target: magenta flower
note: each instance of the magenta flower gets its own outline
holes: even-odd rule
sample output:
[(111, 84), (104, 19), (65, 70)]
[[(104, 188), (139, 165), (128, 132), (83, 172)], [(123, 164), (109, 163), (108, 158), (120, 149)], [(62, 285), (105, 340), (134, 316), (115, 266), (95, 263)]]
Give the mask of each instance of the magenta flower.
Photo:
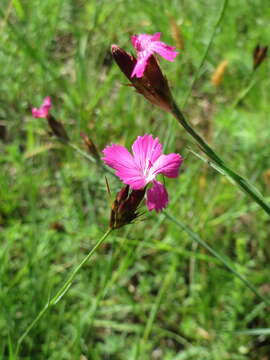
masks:
[(107, 165), (116, 170), (116, 174), (125, 184), (130, 186), (131, 189), (136, 190), (142, 189), (152, 182), (153, 184), (152, 188), (148, 189), (146, 194), (147, 200), (147, 206), (150, 211), (154, 209), (158, 212), (166, 207), (168, 203), (168, 194), (164, 185), (155, 179), (158, 174), (162, 174), (170, 178), (174, 178), (178, 176), (179, 172), (179, 168), (182, 162), (182, 157), (178, 154), (173, 153), (166, 155), (162, 154), (162, 146), (159, 142), (158, 138), (154, 138), (150, 135), (146, 134), (146, 135), (138, 137), (132, 146), (132, 154), (123, 146), (114, 144), (106, 147), (103, 151), (104, 156), (103, 160)]
[(42, 104), (39, 108), (32, 108), (32, 113), (33, 117), (38, 118), (46, 118), (49, 114), (49, 112), (51, 108), (52, 104), (51, 105), (51, 100), (49, 96), (47, 96), (44, 100)]
[(162, 33), (158, 32), (153, 35), (143, 34), (135, 35), (131, 37), (132, 43), (137, 52), (138, 57), (137, 62), (130, 77), (136, 76), (137, 78), (141, 78), (143, 75), (148, 62), (149, 57), (155, 53), (158, 54), (164, 58), (169, 61), (173, 61), (176, 56), (177, 56), (178, 52), (174, 51), (175, 47), (167, 45), (163, 42), (159, 41)]

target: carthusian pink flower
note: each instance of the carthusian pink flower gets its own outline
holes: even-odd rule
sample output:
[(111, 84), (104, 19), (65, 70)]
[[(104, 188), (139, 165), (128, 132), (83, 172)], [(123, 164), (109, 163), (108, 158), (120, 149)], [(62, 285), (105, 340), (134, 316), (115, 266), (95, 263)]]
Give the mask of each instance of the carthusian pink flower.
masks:
[(51, 100), (49, 96), (47, 96), (44, 100), (42, 104), (39, 108), (32, 108), (32, 113), (33, 117), (38, 118), (46, 118), (49, 114), (49, 112), (51, 108), (52, 104), (51, 105)]
[(176, 56), (177, 56), (178, 52), (174, 51), (175, 47), (166, 44), (160, 41), (161, 32), (158, 32), (153, 35), (143, 34), (135, 35), (131, 37), (132, 43), (137, 52), (138, 57), (137, 62), (132, 72), (131, 77), (137, 76), (135, 77), (141, 78), (143, 75), (148, 62), (149, 57), (155, 53), (159, 54), (162, 57), (169, 61), (173, 61)]
[(179, 172), (179, 168), (182, 162), (182, 157), (178, 154), (173, 153), (166, 155), (162, 153), (162, 146), (157, 138), (153, 139), (152, 135), (146, 135), (138, 137), (132, 146), (132, 154), (123, 146), (114, 144), (106, 147), (103, 151), (104, 156), (103, 160), (107, 165), (116, 170), (116, 175), (122, 180), (124, 184), (129, 185), (132, 190), (137, 190), (144, 189), (148, 184), (153, 183), (152, 187), (146, 191), (146, 202), (149, 210), (156, 210), (157, 212), (165, 208), (168, 203), (168, 194), (164, 185), (155, 179), (159, 173), (170, 178), (174, 178), (178, 176)]
[(34, 118), (46, 118), (49, 125), (54, 135), (62, 140), (66, 141), (70, 140), (65, 129), (62, 123), (54, 118), (54, 116), (50, 114), (50, 110), (52, 106), (51, 100), (49, 96), (46, 96), (42, 104), (39, 108), (32, 108), (32, 114)]
[(162, 72), (158, 64), (156, 59), (153, 55), (149, 57), (144, 73), (143, 77), (139, 78), (135, 77), (131, 77), (133, 70), (136, 66), (137, 60), (134, 56), (128, 53), (116, 45), (111, 46), (112, 55), (117, 64), (126, 77), (131, 81), (131, 85), (135, 88), (137, 92), (144, 96), (148, 101), (166, 111), (172, 112), (173, 100), (167, 80), (165, 76)]

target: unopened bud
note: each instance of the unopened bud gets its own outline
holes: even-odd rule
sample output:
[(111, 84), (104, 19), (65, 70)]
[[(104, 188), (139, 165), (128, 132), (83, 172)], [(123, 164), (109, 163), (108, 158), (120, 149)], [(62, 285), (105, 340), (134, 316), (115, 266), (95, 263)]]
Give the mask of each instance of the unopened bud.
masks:
[(253, 68), (254, 70), (258, 68), (263, 61), (264, 61), (267, 56), (268, 46), (260, 47), (262, 46), (258, 45), (254, 48), (253, 55)]
[(138, 60), (132, 55), (126, 52), (120, 48), (116, 45), (112, 45), (111, 49), (113, 57), (121, 70), (131, 82), (133, 86), (134, 86), (138, 93), (142, 94), (148, 101), (166, 111), (171, 112), (173, 100), (166, 77), (163, 74), (161, 70), (155, 57), (152, 55), (149, 57), (147, 66), (142, 77), (139, 78), (135, 77), (131, 77), (132, 72)]
[(6, 140), (7, 135), (6, 126), (5, 124), (1, 124), (0, 122), (0, 139), (4, 141), (5, 140)]
[(110, 228), (113, 229), (119, 228), (125, 225), (130, 224), (139, 216), (139, 211), (138, 209), (140, 204), (144, 197), (145, 193), (145, 188), (140, 190), (130, 190), (129, 186), (127, 185), (117, 193), (116, 198), (112, 205), (110, 221)]
[(96, 159), (100, 159), (100, 156), (98, 151), (97, 148), (94, 143), (90, 137), (83, 133), (80, 134), (87, 149), (90, 154)]
[(112, 55), (117, 64), (121, 70), (126, 76), (131, 82), (132, 80), (131, 75), (134, 68), (137, 62), (137, 59), (132, 55), (128, 53), (116, 45), (112, 45), (111, 48)]
[(54, 118), (51, 114), (48, 114), (47, 119), (49, 125), (54, 135), (59, 138), (66, 141), (69, 141), (69, 138), (66, 131), (61, 123)]

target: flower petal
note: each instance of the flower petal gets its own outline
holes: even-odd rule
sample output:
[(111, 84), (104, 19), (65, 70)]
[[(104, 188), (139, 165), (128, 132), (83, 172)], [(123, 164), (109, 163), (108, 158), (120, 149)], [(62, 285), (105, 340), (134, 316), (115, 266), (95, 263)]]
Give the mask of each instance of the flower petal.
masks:
[(173, 61), (179, 52), (175, 51), (175, 47), (167, 45), (166, 43), (160, 41), (161, 34), (162, 33), (158, 32), (153, 35), (145, 34), (141, 34), (132, 36), (131, 39), (133, 45), (137, 52), (138, 57), (138, 61), (133, 70), (131, 77), (137, 76), (138, 78), (142, 77), (144, 72), (147, 65), (147, 62), (150, 56), (156, 53), (164, 58), (169, 61)]
[(147, 192), (147, 198), (146, 203), (149, 211), (156, 210), (154, 211), (158, 212), (165, 208), (168, 204), (169, 199), (168, 198), (168, 194), (166, 189), (164, 185), (158, 181), (154, 180), (152, 188), (148, 189)]
[(49, 96), (45, 97), (45, 98), (42, 105), (43, 107), (47, 107), (50, 108), (52, 106), (51, 101), (51, 100), (50, 96)]
[(131, 41), (134, 48), (136, 49), (137, 42), (138, 36), (136, 35), (132, 35), (131, 37)]
[(50, 97), (49, 96), (45, 98), (40, 108), (32, 108), (32, 113), (33, 117), (38, 118), (46, 118), (48, 116), (51, 106), (52, 106)]
[(149, 170), (160, 156), (162, 152), (162, 146), (159, 142), (159, 139), (157, 138), (154, 139), (152, 135), (147, 134), (143, 136), (138, 136), (132, 146), (133, 156), (134, 154), (134, 160), (137, 165), (137, 167), (141, 169), (142, 173), (146, 176)]
[(183, 159), (179, 154), (172, 153), (167, 155), (162, 154), (155, 162), (150, 170), (149, 174), (149, 178), (154, 177), (159, 174), (162, 174), (170, 178), (174, 178), (178, 176), (179, 172), (179, 168), (182, 163)]
[(132, 45), (133, 45), (135, 49), (139, 52), (140, 52), (148, 49), (150, 45), (152, 40), (152, 35), (146, 34), (138, 34), (140, 35), (135, 35), (131, 36)]
[(176, 48), (172, 46), (170, 46), (160, 41), (156, 41), (151, 44), (151, 49), (155, 52), (157, 53), (164, 58), (169, 61), (173, 61), (178, 54), (178, 52), (173, 50)]
[(161, 36), (161, 32), (159, 32), (155, 33), (155, 34), (151, 36), (151, 40), (152, 42), (155, 41), (159, 41)]
[(144, 59), (145, 58), (138, 59), (136, 64), (132, 72), (131, 77), (132, 79), (135, 75), (137, 78), (141, 78), (143, 76), (145, 69), (147, 65), (148, 58)]
[(126, 148), (120, 145), (114, 144), (106, 147), (103, 151), (104, 156), (102, 159), (107, 165), (116, 170), (116, 174), (125, 184), (129, 185), (134, 190), (142, 189), (146, 184), (145, 178), (143, 177), (142, 173), (136, 164), (133, 157)]

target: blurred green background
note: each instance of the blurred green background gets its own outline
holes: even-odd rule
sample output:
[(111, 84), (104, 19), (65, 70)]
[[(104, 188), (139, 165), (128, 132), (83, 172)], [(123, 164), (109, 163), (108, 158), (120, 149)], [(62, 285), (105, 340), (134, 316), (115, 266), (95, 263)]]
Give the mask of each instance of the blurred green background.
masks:
[[(0, 164), (0, 359), (13, 359), (17, 340), (47, 301), (105, 231), (109, 222), (110, 202), (102, 170), (50, 136), (46, 119), (32, 119), (30, 107), (40, 105), (45, 96), (51, 95), (53, 103), (53, 115), (63, 123), (73, 143), (83, 148), (80, 132), (88, 134), (101, 151), (109, 143), (118, 143), (130, 147), (138, 135), (149, 133), (159, 137), (167, 152), (179, 152), (184, 158), (181, 177), (165, 181), (170, 195), (169, 212), (220, 253), (266, 297), (270, 293), (269, 272), (269, 217), (224, 177), (210, 168), (189, 150), (200, 150), (171, 116), (149, 104), (130, 87), (110, 55), (110, 45), (114, 43), (132, 52), (131, 34), (162, 32), (162, 40), (178, 47), (180, 54), (172, 64), (161, 59), (160, 64), (170, 82), (175, 98), (192, 124), (227, 162), (230, 166), (249, 179), (269, 200), (270, 180), (269, 141), (270, 135), (269, 119), (270, 65), (267, 59), (254, 72), (252, 54), (256, 45), (267, 46), (270, 36), (270, 7), (266, 0), (229, 1), (204, 62), (200, 67), (224, 2), (216, 0), (193, 1), (85, 0), (2, 0), (0, 7)], [(162, 214), (146, 213), (143, 221), (114, 232), (105, 244), (83, 268), (69, 292), (32, 330), (22, 344), (18, 359), (81, 360), (136, 360), (224, 360), (269, 360), (270, 342), (267, 332), (259, 331), (256, 336), (236, 331), (269, 327), (269, 309), (237, 278), (227, 271), (217, 259), (202, 248), (188, 235)], [(121, 187), (120, 181), (108, 176), (113, 195)], [(222, 61), (225, 71), (217, 70)]]

